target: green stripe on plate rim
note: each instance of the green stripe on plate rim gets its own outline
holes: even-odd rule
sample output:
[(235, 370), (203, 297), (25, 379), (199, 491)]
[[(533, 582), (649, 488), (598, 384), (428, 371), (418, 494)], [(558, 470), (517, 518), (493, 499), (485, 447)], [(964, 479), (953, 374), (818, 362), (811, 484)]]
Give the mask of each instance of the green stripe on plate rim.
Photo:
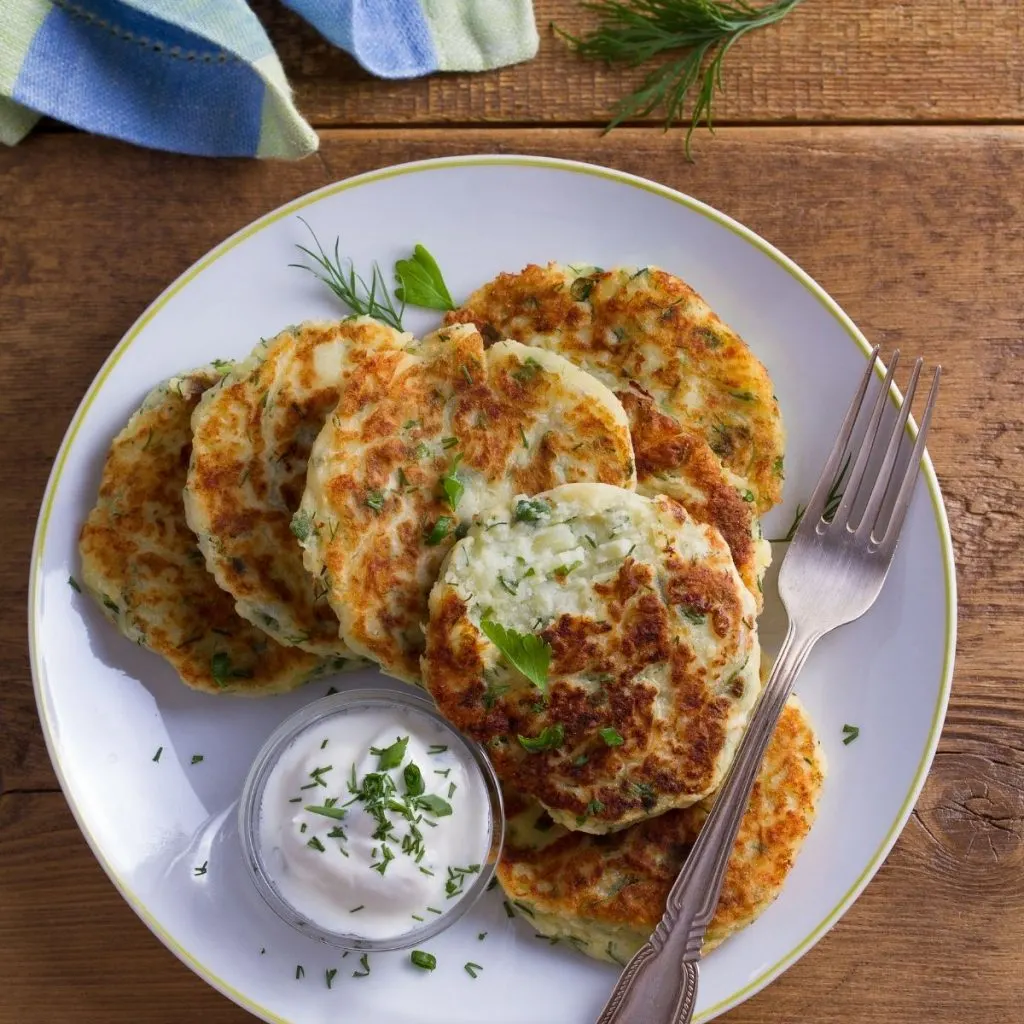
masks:
[[(55, 495), (69, 453), (84, 418), (111, 371), (146, 326), (175, 295), (223, 255), (268, 226), (328, 196), (399, 176), (467, 166), (514, 166), (537, 167), (604, 178), (663, 197), (712, 220), (753, 245), (802, 284), (835, 319), (866, 356), (872, 351), (869, 343), (845, 312), (806, 272), (752, 230), (699, 200), (638, 176), (582, 162), (554, 158), (523, 156), (471, 156), (440, 158), (408, 163), (370, 172), (328, 185), (277, 208), (228, 238), (177, 279), (145, 310), (104, 363), (75, 413), (49, 479), (34, 540), (29, 591), (29, 624), (30, 656), (36, 701), (50, 758), (65, 796), (69, 791), (54, 745), (41, 687), (44, 671), (37, 652), (35, 611), (46, 535)], [(797, 946), (747, 984), (694, 1019), (699, 1024), (733, 1007), (770, 982), (812, 946), (830, 929), (868, 883), (891, 849), (906, 822), (920, 792), (936, 749), (951, 688), (956, 622), (956, 586), (951, 539), (946, 514), (930, 457), (926, 453), (921, 465), (932, 503), (941, 542), (946, 582), (945, 649), (940, 689), (928, 736), (915, 777), (892, 826), (865, 869), (839, 902)], [(274, 1024), (290, 1024), (231, 987), (195, 958), (166, 931), (106, 861), (70, 798), (69, 806), (94, 855), (124, 898), (157, 937), (179, 958), (214, 987), (240, 1005)], [(917, 425), (911, 417), (907, 430), (916, 437)], [(894, 384), (890, 395), (895, 403), (901, 398)], [(883, 373), (880, 363), (876, 368), (880, 377)]]

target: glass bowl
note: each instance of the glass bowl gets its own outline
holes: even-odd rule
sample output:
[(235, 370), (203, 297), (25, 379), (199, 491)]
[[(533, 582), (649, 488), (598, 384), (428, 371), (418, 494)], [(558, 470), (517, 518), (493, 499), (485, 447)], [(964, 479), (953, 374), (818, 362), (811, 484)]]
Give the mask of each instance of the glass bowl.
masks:
[[(413, 947), (439, 934), (460, 919), (482, 895), (493, 879), (504, 839), (505, 826), (500, 784), (482, 747), (465, 737), (440, 715), (429, 698), (417, 691), (379, 688), (346, 690), (317, 700), (286, 719), (272, 734), (256, 756), (243, 786), (238, 813), (238, 829), (245, 863), (256, 890), (271, 909), (295, 930), (337, 948), (365, 951), (384, 951)], [(328, 929), (295, 908), (283, 896), (264, 855), (260, 835), (261, 808), (267, 783), (282, 755), (300, 735), (335, 716), (366, 708), (383, 709), (393, 708), (424, 717), (448, 736), (450, 747), (463, 751), (467, 771), (484, 791), (489, 812), (490, 850), (463, 894), (442, 913), (410, 931), (385, 938), (372, 938)]]

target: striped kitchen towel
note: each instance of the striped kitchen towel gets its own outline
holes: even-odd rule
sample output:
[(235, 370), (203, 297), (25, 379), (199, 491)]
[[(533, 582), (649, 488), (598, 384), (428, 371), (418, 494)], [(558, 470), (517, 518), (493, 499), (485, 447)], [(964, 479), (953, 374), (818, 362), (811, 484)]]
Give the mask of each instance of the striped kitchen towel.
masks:
[[(12, 146), (25, 136), (43, 114), (94, 133), (120, 138), (143, 146), (197, 155), (299, 158), (317, 150), (317, 136), (295, 107), (283, 68), (259, 21), (244, 0), (0, 0), (0, 141)], [(367, 71), (384, 78), (409, 78), (441, 71), (480, 71), (529, 60), (539, 46), (531, 0), (282, 0), (335, 45), (351, 53)]]

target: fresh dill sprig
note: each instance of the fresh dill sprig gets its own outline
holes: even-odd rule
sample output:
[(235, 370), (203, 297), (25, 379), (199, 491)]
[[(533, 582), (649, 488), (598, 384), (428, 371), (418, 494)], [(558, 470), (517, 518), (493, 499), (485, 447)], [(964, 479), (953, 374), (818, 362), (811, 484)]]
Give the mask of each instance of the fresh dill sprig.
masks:
[(293, 263), (288, 266), (306, 270), (327, 286), (353, 314), (370, 316), (385, 323), (397, 330), (403, 330), (402, 319), (406, 304), (403, 300), (397, 307), (378, 263), (373, 261), (369, 284), (355, 269), (352, 260), (340, 255), (340, 239), (336, 239), (332, 256), (326, 252), (310, 225), (301, 217), (299, 218), (311, 235), (317, 251), (297, 244), (297, 248), (315, 263), (315, 267), (302, 263)]
[(686, 107), (689, 94), (696, 89), (685, 144), (686, 157), (690, 160), (692, 135), (702, 122), (713, 132), (713, 100), (722, 89), (722, 64), (729, 49), (747, 33), (780, 20), (803, 0), (776, 0), (758, 5), (742, 0), (590, 0), (581, 6), (598, 16), (598, 27), (578, 37), (555, 28), (582, 57), (635, 67), (660, 57), (662, 62), (648, 73), (638, 88), (616, 104), (607, 132), (628, 120), (642, 118), (661, 107), (665, 116), (665, 129), (687, 118)]
[[(845, 479), (850, 467), (851, 457), (848, 454), (829, 490), (821, 517), (827, 522), (831, 522), (839, 508), (844, 494), (843, 487)], [(793, 540), (806, 511), (805, 506), (798, 505), (792, 524), (784, 537), (778, 540), (769, 541), (773, 543), (785, 543)]]

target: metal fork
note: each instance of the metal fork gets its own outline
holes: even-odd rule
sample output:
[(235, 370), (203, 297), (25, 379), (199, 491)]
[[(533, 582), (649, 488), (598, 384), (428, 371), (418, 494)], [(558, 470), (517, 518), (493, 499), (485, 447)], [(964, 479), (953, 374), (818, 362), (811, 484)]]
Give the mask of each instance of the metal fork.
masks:
[[(901, 477), (897, 473), (898, 457), (923, 362), (918, 358), (891, 431), (880, 430), (899, 352), (895, 352), (875, 401), (859, 449), (850, 445), (863, 408), (878, 353), (876, 348), (780, 569), (778, 588), (789, 618), (788, 630), (777, 659), (711, 811), (669, 895), (665, 914), (651, 937), (626, 965), (596, 1024), (689, 1024), (694, 1010), (704, 932), (715, 912), (727, 863), (767, 747), (796, 678), (816, 642), (827, 633), (862, 616), (876, 600), (888, 572), (916, 482), (938, 390), (941, 368), (936, 369), (915, 445)], [(828, 496), (849, 457), (853, 468), (834, 516), (827, 517)], [(868, 469), (881, 457), (878, 470), (869, 474)], [(851, 512), (862, 507), (855, 523)]]

